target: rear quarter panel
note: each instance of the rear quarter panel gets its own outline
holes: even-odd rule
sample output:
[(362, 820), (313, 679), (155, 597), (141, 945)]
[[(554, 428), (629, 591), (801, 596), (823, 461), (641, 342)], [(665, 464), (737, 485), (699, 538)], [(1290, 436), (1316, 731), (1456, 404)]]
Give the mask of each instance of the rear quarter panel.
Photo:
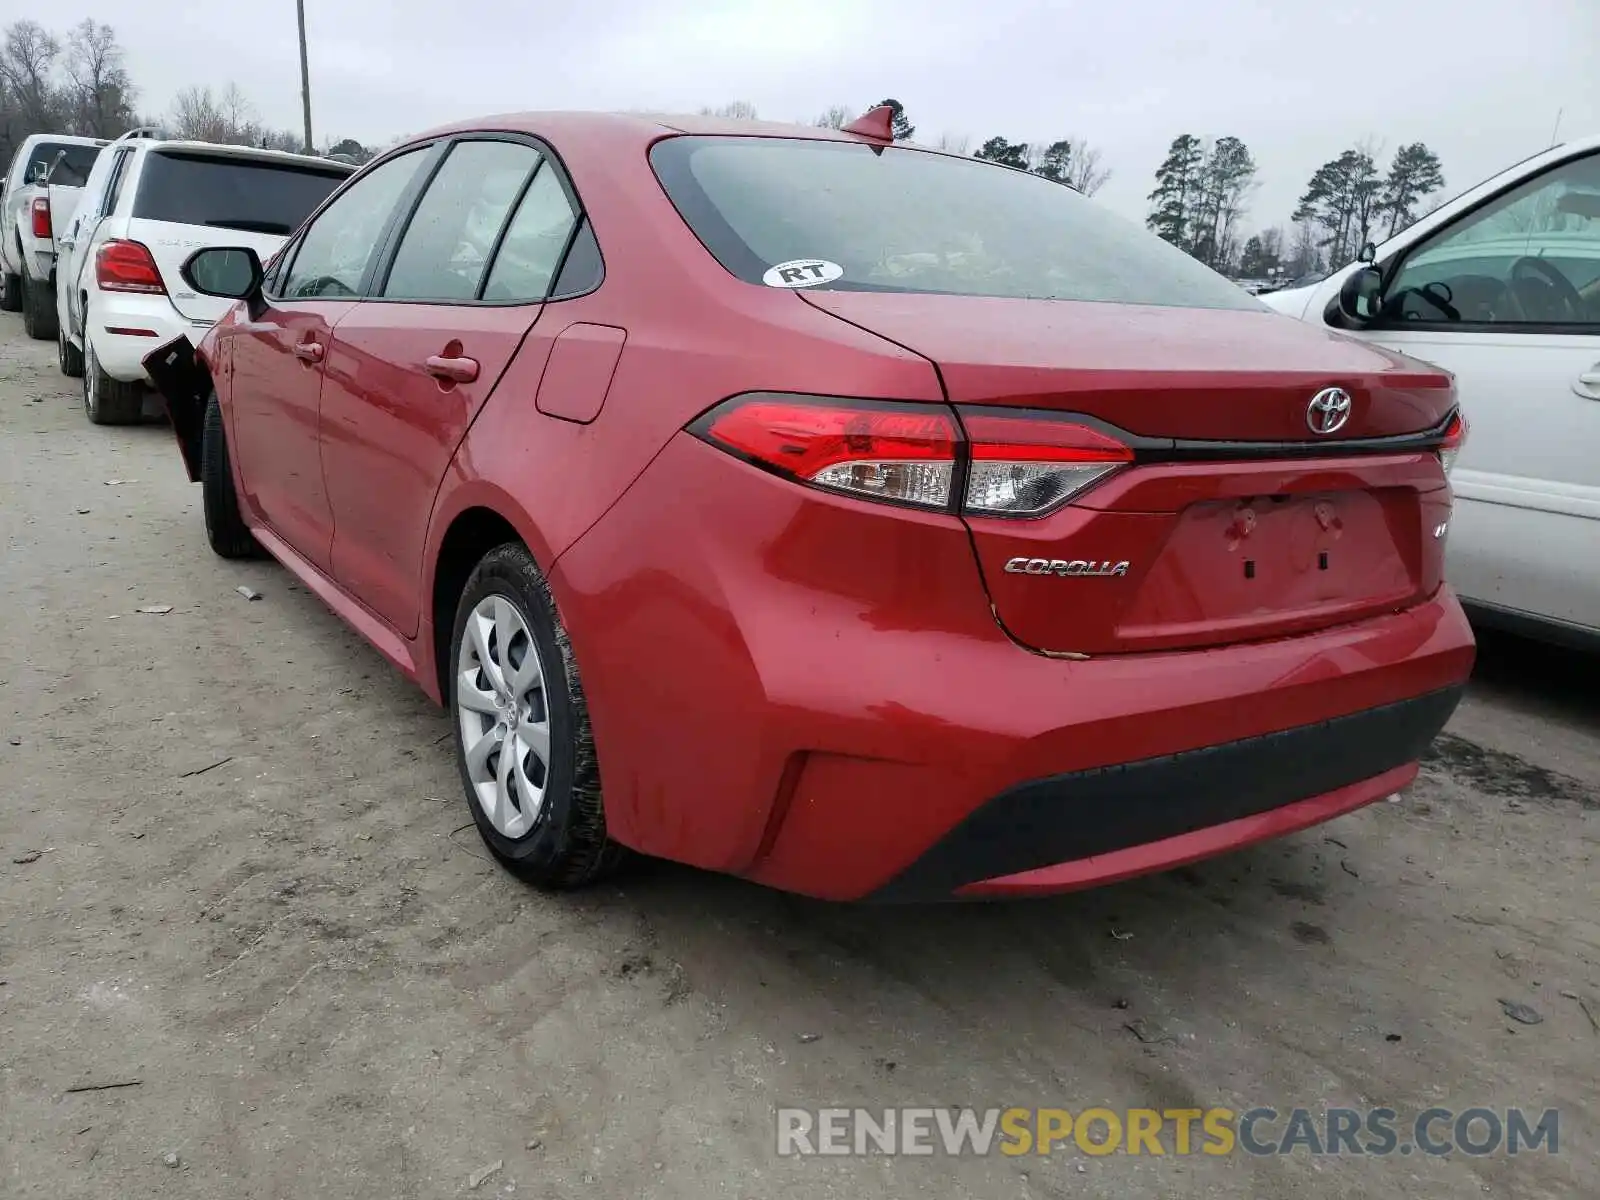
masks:
[[(457, 451), (436, 498), (422, 584), (429, 591), (438, 546), (455, 515), (500, 494), (514, 511), (501, 514), (517, 525), (515, 511), (527, 514), (529, 545), (547, 569), (623, 492), (676, 431), (713, 404), (739, 391), (767, 388), (934, 400), (943, 399), (937, 377), (925, 359), (816, 311), (790, 292), (743, 284), (726, 274), (688, 230), (659, 188), (635, 135), (617, 135), (617, 145), (601, 137), (578, 148), (558, 147), (594, 227), (605, 264), (604, 281), (589, 295), (548, 304)], [(534, 403), (554, 338), (579, 321), (626, 329), (626, 342), (599, 417), (585, 425), (540, 413)]]

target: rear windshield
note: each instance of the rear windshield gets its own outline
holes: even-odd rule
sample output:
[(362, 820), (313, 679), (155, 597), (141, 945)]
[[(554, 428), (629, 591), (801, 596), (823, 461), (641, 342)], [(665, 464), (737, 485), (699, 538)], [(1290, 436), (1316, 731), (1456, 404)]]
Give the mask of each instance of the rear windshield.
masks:
[(49, 143), (39, 143), (30, 156), (26, 178), (51, 171), (46, 182), (61, 186), (84, 186), (100, 151), (99, 146)]
[(1063, 184), (993, 164), (904, 148), (874, 148), (864, 144), (802, 139), (685, 136), (660, 140), (651, 151), (652, 164), (668, 195), (698, 237), (725, 268), (747, 282), (760, 283), (771, 267), (814, 259), (843, 269), (836, 280), (818, 285), (836, 289), (1095, 301), (1256, 310), (1264, 307), (1243, 290), (1139, 226), (1125, 221)]
[(344, 180), (350, 170), (332, 165), (328, 170), (239, 158), (168, 152), (151, 152), (144, 166), (132, 214), (136, 218), (288, 236)]

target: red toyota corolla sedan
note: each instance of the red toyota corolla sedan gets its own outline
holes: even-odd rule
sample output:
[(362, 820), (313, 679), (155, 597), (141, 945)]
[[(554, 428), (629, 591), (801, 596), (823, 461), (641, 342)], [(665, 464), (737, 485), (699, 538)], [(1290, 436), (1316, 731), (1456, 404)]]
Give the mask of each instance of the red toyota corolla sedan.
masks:
[(524, 115), (487, 118), (413, 139), (351, 177), (264, 269), (249, 250), (202, 250), (183, 269), (185, 286), (240, 301), (193, 352), (181, 341), (150, 356), (219, 555), (272, 554), (453, 715), (463, 791), (485, 842), (504, 863), (543, 887), (583, 885), (632, 849), (820, 897), (906, 899), (1012, 896), (1070, 889), (1172, 866), (1331, 818), (1401, 789), (1456, 705), (1474, 656), (1470, 631), (1440, 572), (1452, 503), (1447, 474), (1463, 431), (1450, 376), (1272, 313), (1232, 284), (1063, 185), (991, 164), (889, 142), (885, 109), (842, 131), (630, 115)]

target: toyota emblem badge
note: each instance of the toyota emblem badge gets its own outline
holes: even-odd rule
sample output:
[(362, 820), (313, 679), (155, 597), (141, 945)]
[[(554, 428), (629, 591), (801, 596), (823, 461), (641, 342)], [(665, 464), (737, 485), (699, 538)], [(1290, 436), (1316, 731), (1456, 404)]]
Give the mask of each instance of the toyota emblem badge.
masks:
[(1349, 420), (1352, 410), (1352, 398), (1343, 388), (1331, 387), (1318, 392), (1309, 403), (1306, 415), (1306, 422), (1311, 431), (1319, 435), (1330, 435), (1342, 429)]

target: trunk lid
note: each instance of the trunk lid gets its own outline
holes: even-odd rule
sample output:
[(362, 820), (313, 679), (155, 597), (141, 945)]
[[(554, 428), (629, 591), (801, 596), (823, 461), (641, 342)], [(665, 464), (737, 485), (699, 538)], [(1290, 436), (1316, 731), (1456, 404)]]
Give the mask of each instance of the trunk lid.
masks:
[[(1019, 412), (1111, 433), (1135, 447), (1135, 459), (1040, 517), (965, 516), (997, 619), (1018, 643), (1051, 654), (1084, 655), (1194, 649), (1306, 632), (1409, 607), (1439, 588), (1451, 495), (1434, 445), (1456, 406), (1452, 379), (1436, 368), (1266, 312), (817, 290), (803, 294), (808, 302), (932, 359), (974, 445)], [(1349, 396), (1345, 423), (1326, 433), (1313, 431), (1311, 400), (1332, 387)], [(1026, 436), (1014, 454), (986, 446), (984, 456), (1030, 462)]]
[[(1236, 441), (1326, 442), (1418, 432), (1436, 426), (1455, 403), (1448, 374), (1432, 367), (1272, 312), (917, 294), (812, 290), (801, 294), (813, 305), (929, 358), (938, 365), (951, 402), (1051, 409), (1091, 415), (1137, 435), (1155, 438)], [(1317, 390), (1332, 386), (1344, 388), (1354, 401), (1348, 424), (1329, 437), (1316, 437), (1306, 425), (1306, 406)]]

